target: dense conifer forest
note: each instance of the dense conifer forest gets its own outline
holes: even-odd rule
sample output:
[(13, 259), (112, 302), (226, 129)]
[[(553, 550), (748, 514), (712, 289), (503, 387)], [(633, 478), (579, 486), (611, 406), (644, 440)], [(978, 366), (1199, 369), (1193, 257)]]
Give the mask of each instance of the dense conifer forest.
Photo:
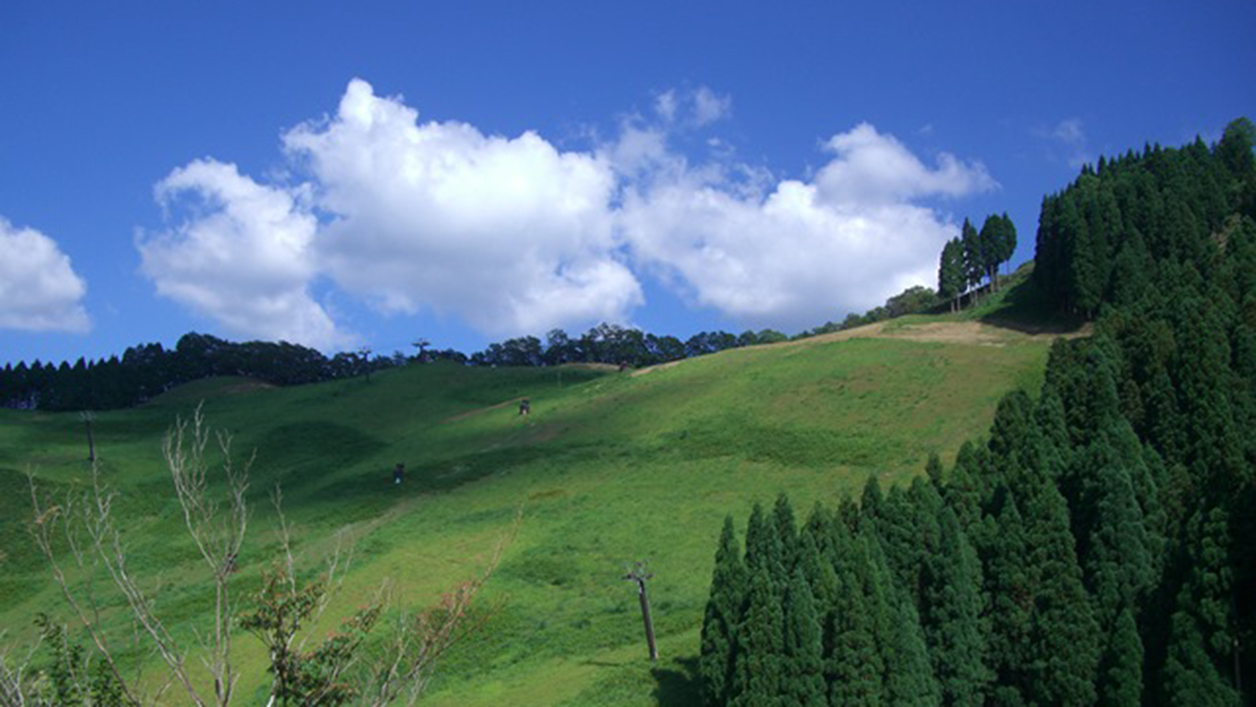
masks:
[(1040, 392), (1013, 391), (1002, 400), (986, 439), (966, 444), (949, 470), (933, 457), (925, 478), (885, 491), (871, 477), (858, 504), (809, 508), (801, 523), (784, 495), (770, 511), (757, 506), (746, 524), (743, 550), (731, 516), (720, 538), (702, 633), (700, 672), (705, 699), (716, 705), (921, 704), (1119, 704), (1234, 705), (1250, 699), (1256, 660), (1256, 384), (1256, 168), (1251, 121), (1239, 119), (1211, 147), (1200, 140), (1177, 149), (1153, 146), (1087, 167), (1071, 185), (1043, 201), (1032, 285), (1063, 314), (1094, 318), (1093, 337), (1055, 343)]

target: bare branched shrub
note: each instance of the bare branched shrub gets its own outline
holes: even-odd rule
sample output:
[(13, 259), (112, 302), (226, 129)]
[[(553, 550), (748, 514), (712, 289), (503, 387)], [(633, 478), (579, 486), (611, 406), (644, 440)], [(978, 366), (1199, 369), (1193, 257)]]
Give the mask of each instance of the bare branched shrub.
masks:
[[(39, 704), (33, 697), (38, 691), (31, 668), (32, 659), (42, 643), (42, 639), (23, 652), (6, 643), (0, 643), (0, 705), (8, 707), (23, 707)], [(0, 632), (0, 642), (6, 638), (5, 633)]]
[(215, 593), (215, 613), (210, 636), (198, 635), (204, 649), (202, 661), (213, 677), (216, 703), (224, 705), (229, 703), (238, 677), (233, 672), (230, 659), (231, 643), (231, 625), (235, 612), (230, 590), (230, 579), (235, 570), (248, 527), (249, 515), (246, 500), (248, 477), (255, 454), (239, 470), (232, 463), (230, 435), (222, 432), (214, 435), (223, 460), (221, 466), (227, 485), (226, 508), (209, 493), (208, 482), (209, 465), (205, 453), (211, 437), (199, 405), (190, 421), (179, 419), (163, 440), (163, 456), (169, 469), (188, 532), (214, 579)]

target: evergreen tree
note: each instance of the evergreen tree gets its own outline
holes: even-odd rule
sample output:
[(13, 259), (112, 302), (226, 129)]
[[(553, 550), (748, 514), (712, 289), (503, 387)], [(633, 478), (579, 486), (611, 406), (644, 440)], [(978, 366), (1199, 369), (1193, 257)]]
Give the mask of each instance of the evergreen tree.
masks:
[(984, 631), (981, 623), (980, 564), (950, 508), (943, 508), (939, 516), (939, 551), (927, 561), (925, 583), (925, 609), (922, 615), (924, 631), (944, 703), (948, 705), (978, 705), (983, 703), (987, 684), (992, 677), (985, 663)]
[(962, 246), (965, 281), (965, 289), (979, 286), (986, 272), (980, 235), (976, 228), (965, 218), (961, 231), (960, 241)]
[[(1164, 670), (1164, 701), (1168, 704), (1186, 704), (1213, 707), (1233, 707), (1239, 704), (1239, 697), (1220, 673), (1210, 656), (1198, 623), (1188, 610), (1180, 609), (1172, 615), (1169, 651)], [(1179, 602), (1187, 606), (1190, 602), (1190, 597), (1183, 597)]]
[(1233, 600), (1232, 585), (1233, 577), (1229, 547), (1230, 543), (1229, 514), (1223, 507), (1215, 507), (1207, 512), (1200, 511), (1191, 530), (1194, 536), (1190, 572), (1178, 602), (1179, 610), (1184, 610), (1193, 615), (1205, 649), (1216, 666), (1218, 673), (1228, 681), (1232, 681), (1234, 638), (1232, 615)]
[(1024, 467), (1033, 465), (1030, 457), (1034, 452), (1036, 430), (1033, 424), (1033, 404), (1028, 395), (1022, 390), (1016, 390), (1005, 395), (999, 402), (991, 428), (988, 446), (992, 460), (996, 466), (1002, 467), (1013, 461)]
[(1032, 582), (1037, 587), (1030, 643), (1031, 653), (1027, 658), (1027, 700), (1045, 704), (1089, 704), (1096, 699), (1094, 684), (1099, 658), (1098, 632), (1075, 553), (1075, 544), (1070, 530), (1068, 510), (1062, 495), (1051, 483), (1043, 483), (1026, 500), (1023, 513), (1026, 527), (1025, 539)]
[(820, 617), (817, 612), (811, 589), (801, 567), (793, 573), (785, 598), (785, 626), (782, 674), (782, 704), (806, 707), (827, 705), (827, 693), (823, 670), (823, 648)]
[(1120, 306), (1133, 306), (1145, 297), (1153, 285), (1154, 265), (1140, 232), (1135, 231), (1132, 236), (1123, 242), (1114, 261), (1111, 283), (1107, 296), (1108, 300)]
[(987, 468), (987, 457), (971, 441), (965, 441), (959, 450), (947, 484), (941, 489), (946, 503), (955, 513), (962, 527), (969, 528), (974, 527), (981, 515), (988, 491), (990, 473)]
[(891, 486), (883, 504), (881, 518), (877, 528), (887, 565), (891, 573), (894, 585), (903, 589), (915, 607), (920, 564), (925, 549), (920, 546), (916, 510), (900, 486)]
[(787, 496), (783, 493), (779, 494), (773, 509), (773, 523), (775, 530), (779, 537), (780, 549), (780, 560), (785, 574), (777, 578), (780, 582), (787, 583), (789, 575), (792, 571), (796, 563), (797, 547), (797, 533), (794, 512)]
[[(882, 702), (892, 705), (940, 705), (941, 694), (932, 674), (932, 667), (919, 617), (909, 593), (897, 583), (878, 533), (870, 526), (864, 526), (858, 539), (862, 544), (861, 562), (866, 564), (864, 588), (884, 671), (882, 678)], [(876, 528), (882, 527), (889, 520), (883, 515)]]
[(1143, 667), (1144, 651), (1131, 608), (1127, 606), (1121, 609), (1114, 623), (1114, 627), (1108, 638), (1100, 668), (1098, 687), (1099, 705), (1110, 706), (1138, 705), (1143, 703)]
[(937, 489), (941, 490), (945, 482), (944, 477), (944, 469), (940, 459), (936, 452), (931, 452), (927, 459), (925, 467), (925, 475), (929, 480)]
[(828, 685), (830, 704), (855, 705), (878, 705), (883, 692), (882, 679), (885, 667), (879, 650), (875, 618), (866, 596), (854, 539), (846, 532), (842, 543), (837, 547), (840, 588), (835, 608), (834, 646), (825, 671), (833, 676)]
[(1250, 119), (1244, 117), (1233, 120), (1227, 125), (1222, 138), (1217, 146), (1217, 157), (1235, 179), (1240, 181), (1249, 178), (1256, 173), (1256, 157), (1253, 153), (1253, 146), (1256, 141), (1256, 128)]
[(944, 245), (940, 258), (938, 278), (938, 295), (941, 299), (950, 301), (950, 308), (952, 312), (957, 311), (959, 298), (967, 288), (967, 276), (964, 266), (964, 253), (963, 246), (959, 238), (953, 238)]
[(1017, 232), (1014, 223), (1005, 211), (1001, 216), (1002, 227), (999, 231), (999, 238), (996, 249), (998, 259), (997, 267), (998, 263), (1008, 263), (1014, 255), (1017, 244)]
[(863, 517), (875, 523), (880, 514), (883, 498), (879, 483), (876, 474), (869, 474), (864, 485), (860, 506)]
[(1074, 200), (1067, 200), (1063, 204), (1059, 217), (1061, 228), (1069, 235), (1065, 245), (1069, 253), (1066, 275), (1067, 301), (1072, 311), (1090, 315), (1096, 311), (1105, 290), (1104, 261), (1099, 242), (1090, 231), (1090, 227), (1080, 213)]
[(800, 555), (799, 566), (810, 587), (819, 624), (821, 639), (822, 672), (827, 696), (830, 685), (837, 681), (836, 673), (837, 665), (835, 657), (836, 639), (840, 630), (838, 608), (842, 587), (836, 569), (837, 552), (834, 546), (832, 522), (824, 508), (817, 504), (800, 535)]
[(1105, 439), (1098, 439), (1081, 459), (1092, 479), (1088, 493), (1091, 519), (1083, 562), (1087, 586), (1094, 601), (1095, 617), (1103, 634), (1110, 634), (1122, 608), (1139, 606), (1154, 577), (1150, 544), (1139, 505), (1127, 470), (1128, 466), (1139, 463), (1138, 459), (1121, 461)]
[(909, 705), (915, 707), (935, 707), (942, 703), (941, 691), (933, 675), (930, 658), (916, 608), (907, 593), (900, 588), (895, 588), (892, 597), (894, 612), (889, 643), (885, 689), (886, 703), (892, 705)]
[(940, 520), (944, 504), (936, 488), (932, 484), (915, 477), (908, 488), (906, 496), (911, 508), (915, 538), (915, 554), (911, 561), (914, 565), (911, 580), (906, 586), (911, 593), (921, 615), (922, 625), (924, 620), (930, 558), (936, 556), (940, 551), (941, 539)]
[(736, 627), (739, 620), (746, 591), (747, 580), (736, 537), (732, 517), (728, 516), (725, 521), (716, 555), (710, 593), (704, 616), (701, 635), (700, 677), (703, 697), (709, 705), (722, 705), (728, 702), (733, 668), (735, 664)]
[(1003, 236), (1004, 223), (1000, 215), (990, 214), (985, 220), (979, 233), (979, 239), (981, 258), (985, 276), (989, 280), (992, 293), (997, 290), (997, 281), (998, 265), (1002, 262)]
[(895, 662), (893, 635), (896, 616), (893, 586), (890, 573), (873, 524), (863, 523), (855, 536), (855, 561), (856, 573), (861, 581), (872, 634), (876, 645), (877, 656), (883, 670), (879, 678), (882, 701), (888, 701), (893, 675), (901, 668)]
[(763, 509), (759, 503), (754, 504), (747, 526), (745, 558), (746, 573), (752, 577), (761, 568), (767, 569), (770, 578), (780, 577), (783, 566), (783, 550), (781, 542), (781, 535), (775, 520), (765, 517)]
[(750, 577), (744, 616), (737, 630), (734, 652), (734, 665), (729, 704), (751, 706), (778, 704), (782, 691), (784, 639), (784, 617), (782, 607), (782, 597), (767, 565), (759, 565)]
[(1003, 705), (1022, 705), (1027, 687), (1026, 667), (1029, 662), (1029, 644), (1035, 602), (1029, 569), (1024, 525), (1011, 490), (1003, 486), (996, 494), (998, 511), (985, 520), (994, 526), (986, 535), (989, 539), (984, 558), (986, 593), (987, 597), (988, 663), (996, 675), (991, 692), (992, 702)]
[(1048, 465), (1043, 471), (1051, 478), (1055, 478), (1068, 463), (1071, 449), (1070, 440), (1063, 404), (1055, 391), (1045, 384), (1034, 412), (1035, 426), (1041, 441), (1040, 451)]

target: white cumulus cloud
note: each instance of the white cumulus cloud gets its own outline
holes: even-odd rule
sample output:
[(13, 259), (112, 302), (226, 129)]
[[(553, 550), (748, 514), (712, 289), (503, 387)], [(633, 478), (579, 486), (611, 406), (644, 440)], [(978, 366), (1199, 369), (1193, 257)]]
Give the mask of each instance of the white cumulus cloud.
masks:
[(82, 304), (87, 285), (73, 270), (70, 259), (53, 239), (32, 228), (18, 228), (0, 216), (0, 328), (40, 331), (64, 331), (82, 333), (90, 329), (90, 320)]
[(187, 218), (164, 231), (139, 237), (137, 244), (142, 260), (142, 272), (155, 283), (157, 292), (219, 322), (233, 334), (248, 338), (276, 339), (318, 347), (328, 347), (346, 343), (346, 336), (337, 330), (330, 316), (311, 296), (308, 288), (317, 271), (311, 247), (317, 226), (315, 217), (301, 208), (295, 195), (286, 189), (263, 185), (240, 173), (235, 165), (200, 159), (174, 171), (155, 186), (156, 198), (171, 212), (186, 212)]
[(833, 203), (895, 203), (930, 195), (960, 196), (993, 188), (995, 183), (982, 165), (965, 163), (945, 152), (938, 156), (936, 168), (931, 169), (892, 136), (880, 134), (871, 124), (862, 123), (850, 131), (833, 136), (824, 146), (836, 156), (818, 172), (815, 180), (826, 201)]
[(315, 204), (332, 218), (317, 242), (322, 264), (337, 284), (392, 311), (414, 312), (426, 307), (457, 316), (484, 331), (501, 335), (534, 332), (565, 324), (624, 320), (629, 309), (643, 302), (639, 282), (616, 254), (610, 202), (617, 184), (609, 162), (594, 154), (561, 151), (531, 131), (512, 138), (486, 135), (469, 125), (456, 122), (418, 122), (418, 113), (397, 98), (376, 96), (368, 82), (352, 80), (333, 119), (299, 126), (284, 135), (285, 148), (308, 168), (317, 184)]
[[(144, 271), (161, 293), (245, 336), (280, 338), (321, 347), (344, 346), (350, 339), (309, 292), (320, 278), (388, 313), (403, 315), (426, 311), (459, 319), (492, 336), (508, 336), (628, 320), (644, 300), (640, 277), (654, 277), (697, 305), (714, 309), (742, 324), (794, 330), (869, 308), (913, 284), (932, 284), (941, 246), (958, 228), (923, 199), (960, 197), (998, 186), (982, 166), (942, 152), (929, 165), (896, 139), (864, 123), (825, 141), (826, 162), (808, 179), (783, 179), (737, 158), (734, 146), (707, 132), (731, 111), (731, 100), (705, 87), (657, 93), (651, 117), (623, 117), (615, 138), (584, 150), (563, 150), (530, 130), (514, 137), (486, 134), (470, 124), (421, 120), (401, 97), (380, 96), (365, 80), (350, 81), (335, 114), (290, 128), (281, 140), (298, 186), (259, 183), (230, 165), (204, 159), (175, 170), (155, 188), (159, 202), (184, 218), (165, 230), (137, 239)], [(674, 148), (674, 142), (707, 148), (704, 156)]]
[(993, 188), (996, 184), (980, 164), (967, 164), (948, 154), (939, 155), (936, 167), (929, 168), (897, 140), (864, 123), (827, 141), (826, 146), (835, 156), (818, 171), (813, 181), (781, 180), (765, 189), (766, 196), (708, 176), (725, 172), (698, 169), (627, 191), (622, 212), (624, 235), (639, 263), (655, 270), (700, 305), (712, 307), (746, 324), (790, 329), (816, 325), (850, 311), (863, 311), (914, 284), (933, 286), (937, 254), (957, 229), (933, 209), (915, 202), (922, 197), (939, 196), (955, 197)]

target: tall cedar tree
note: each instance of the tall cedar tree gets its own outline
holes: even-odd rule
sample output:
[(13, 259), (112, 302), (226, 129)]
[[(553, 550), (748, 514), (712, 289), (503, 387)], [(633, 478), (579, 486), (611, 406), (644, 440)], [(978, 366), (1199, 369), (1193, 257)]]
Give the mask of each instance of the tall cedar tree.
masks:
[(890, 576), (872, 523), (865, 520), (860, 525), (855, 536), (858, 568), (867, 607), (878, 658), (883, 671), (879, 678), (882, 702), (889, 701), (892, 678), (901, 667), (894, 663), (893, 642), (893, 625), (896, 618), (893, 603), (893, 589), (890, 583)]
[[(1208, 707), (1233, 707), (1240, 704), (1239, 696), (1220, 673), (1207, 651), (1202, 633), (1196, 620), (1187, 609), (1180, 609), (1172, 615), (1169, 653), (1163, 672), (1165, 681), (1163, 699), (1166, 704), (1180, 705), (1187, 704)], [(1190, 597), (1182, 597), (1181, 604), (1190, 604)]]
[(1091, 519), (1083, 562), (1087, 587), (1093, 599), (1094, 612), (1101, 631), (1106, 635), (1111, 633), (1121, 610), (1127, 607), (1138, 607), (1153, 581), (1153, 563), (1146, 525), (1127, 468), (1139, 463), (1140, 459), (1122, 460), (1104, 437), (1096, 440), (1078, 460), (1091, 482), (1086, 501)]
[(880, 514), (883, 501), (883, 495), (880, 488), (879, 480), (875, 474), (870, 474), (866, 479), (860, 502), (860, 508), (862, 519), (869, 521), (875, 525)]
[(1000, 487), (995, 494), (994, 504), (998, 509), (983, 521), (990, 527), (983, 535), (988, 539), (983, 555), (985, 585), (987, 601), (986, 610), (988, 645), (988, 664), (995, 674), (994, 683), (990, 690), (991, 702), (1002, 705), (1024, 705), (1028, 688), (1027, 667), (1034, 604), (1033, 587), (1030, 580), (1024, 525), (1012, 492), (1006, 487)]
[(773, 580), (773, 571), (783, 572), (777, 562), (774, 567), (762, 564), (757, 566), (750, 578), (744, 615), (737, 631), (733, 674), (729, 705), (747, 706), (776, 704), (783, 690), (784, 618), (782, 607), (783, 594), (778, 589), (778, 581)]
[(907, 494), (900, 486), (892, 486), (886, 496), (878, 526), (878, 534), (884, 550), (884, 555), (895, 585), (901, 589), (914, 608), (919, 605), (919, 577), (925, 550), (921, 546), (915, 507), (908, 498)]
[(1031, 580), (1037, 586), (1028, 660), (1028, 700), (1042, 704), (1089, 704), (1096, 699), (1094, 684), (1099, 658), (1098, 627), (1093, 617), (1090, 600), (1085, 591), (1070, 529), (1068, 508), (1061, 493), (1051, 483), (1042, 483), (1026, 498), (1023, 510)]
[(797, 532), (794, 512), (787, 496), (782, 493), (779, 494), (774, 506), (772, 520), (780, 540), (782, 566), (786, 574), (779, 579), (783, 583), (788, 583), (788, 578), (796, 564), (797, 556)]
[(985, 640), (981, 619), (980, 566), (977, 557), (952, 511), (944, 507), (938, 517), (940, 536), (939, 552), (927, 560), (925, 583), (925, 608), (922, 618), (925, 636), (933, 660), (934, 672), (940, 686), (944, 705), (979, 705), (984, 702), (986, 690), (991, 674), (985, 662)]
[(1178, 595), (1177, 609), (1172, 619), (1169, 658), (1165, 670), (1166, 692), (1170, 699), (1184, 696), (1187, 685), (1197, 684), (1205, 685), (1207, 694), (1222, 694), (1235, 684), (1233, 653), (1236, 646), (1232, 614), (1233, 596), (1228, 512), (1220, 506), (1207, 511), (1198, 511), (1190, 526), (1191, 548), (1188, 575)]
[(861, 570), (866, 572), (867, 564), (861, 561), (855, 538), (845, 523), (838, 520), (831, 524), (831, 560), (839, 579), (839, 590), (834, 607), (834, 629), (833, 648), (825, 672), (833, 676), (828, 685), (830, 704), (857, 705), (877, 705), (881, 700), (884, 666), (877, 641), (875, 620), (866, 594)]
[(930, 658), (916, 608), (909, 595), (901, 587), (892, 586), (892, 598), (894, 615), (889, 638), (889, 656), (885, 690), (887, 704), (917, 707), (935, 707), (942, 704), (941, 691), (933, 675)]
[(986, 463), (988, 455), (983, 454), (981, 449), (967, 440), (961, 447), (946, 484), (938, 489), (944, 497), (946, 504), (955, 512), (963, 527), (967, 528), (974, 527), (979, 519), (989, 491), (990, 481)]
[(979, 233), (979, 246), (984, 274), (990, 283), (991, 292), (997, 291), (997, 285), (998, 267), (1002, 262), (1003, 237), (1004, 223), (1001, 217), (995, 213), (986, 217)]
[(938, 296), (943, 299), (949, 301), (951, 312), (957, 311), (959, 298), (966, 289), (966, 274), (964, 268), (963, 246), (959, 238), (952, 238), (945, 243), (940, 256), (938, 279)]
[(917, 540), (915, 561), (917, 565), (915, 577), (916, 585), (912, 587), (922, 619), (924, 620), (924, 606), (927, 589), (927, 571), (929, 559), (940, 552), (941, 538), (940, 521), (943, 505), (943, 500), (935, 487), (930, 483), (915, 477), (908, 488), (906, 495), (912, 509)]
[(1000, 217), (1002, 224), (999, 235), (996, 251), (999, 263), (1010, 263), (1011, 258), (1014, 256), (1017, 244), (1017, 233), (1015, 225), (1006, 212), (1003, 212)]
[(965, 289), (978, 287), (986, 272), (985, 263), (983, 256), (981, 240), (978, 230), (965, 218), (961, 231), (960, 241), (962, 246), (965, 281)]
[(1144, 649), (1134, 618), (1134, 611), (1126, 605), (1118, 614), (1113, 630), (1107, 636), (1098, 681), (1099, 705), (1142, 705), (1144, 684), (1143, 675)]
[(700, 673), (702, 694), (708, 705), (722, 705), (728, 702), (735, 658), (736, 630), (747, 588), (747, 579), (731, 516), (726, 516), (716, 555), (710, 593), (703, 620), (701, 639)]
[(918, 614), (910, 596), (896, 581), (894, 572), (890, 569), (879, 530), (889, 522), (884, 512), (875, 524), (869, 523), (861, 525), (860, 532), (869, 565), (869, 573), (865, 585), (875, 616), (879, 618), (876, 629), (879, 650), (885, 671), (882, 678), (882, 700), (886, 705), (940, 705), (941, 694), (932, 674), (932, 668)]
[(785, 625), (781, 704), (802, 707), (817, 707), (828, 704), (826, 687), (823, 669), (823, 646), (820, 620), (810, 586), (801, 567), (794, 571), (785, 596)]
[(748, 575), (753, 576), (762, 568), (767, 569), (772, 580), (783, 585), (783, 552), (780, 534), (774, 519), (766, 517), (760, 503), (755, 503), (748, 521), (746, 535), (745, 564)]
[(822, 672), (826, 687), (836, 681), (836, 665), (833, 659), (839, 627), (838, 602), (842, 587), (833, 560), (832, 520), (827, 510), (817, 504), (800, 534), (800, 556), (799, 565), (811, 589), (821, 633)]

